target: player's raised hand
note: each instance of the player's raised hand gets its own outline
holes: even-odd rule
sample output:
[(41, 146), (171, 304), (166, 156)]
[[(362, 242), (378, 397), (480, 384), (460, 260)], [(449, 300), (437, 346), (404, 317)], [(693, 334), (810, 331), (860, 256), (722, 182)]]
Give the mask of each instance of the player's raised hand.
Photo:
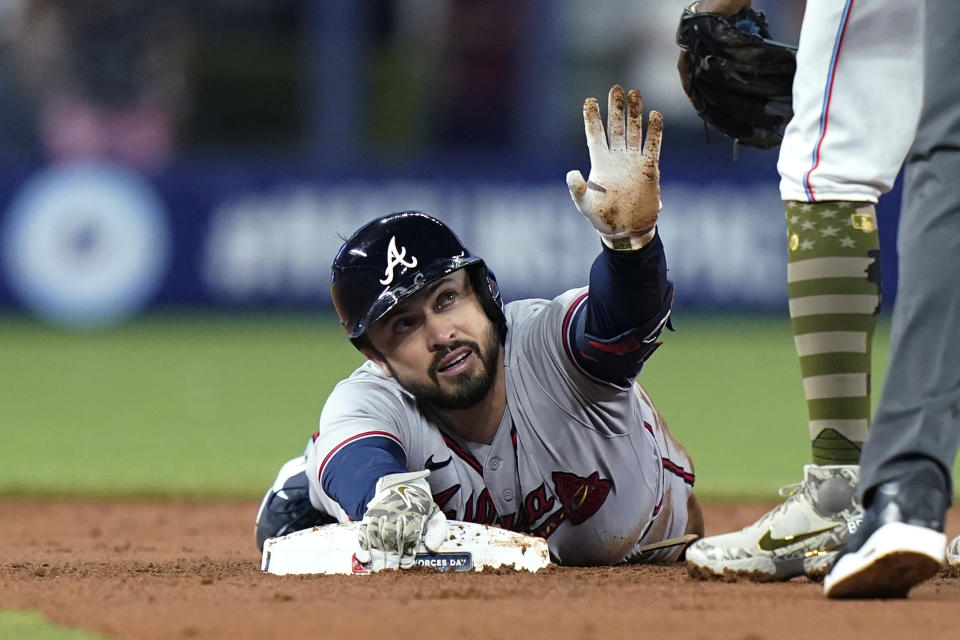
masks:
[(658, 165), (663, 125), (662, 115), (655, 110), (650, 113), (645, 144), (642, 133), (642, 105), (639, 91), (631, 90), (625, 97), (623, 88), (616, 84), (609, 92), (607, 130), (609, 141), (601, 121), (597, 99), (589, 98), (584, 102), (583, 117), (591, 166), (588, 181), (577, 170), (571, 171), (566, 176), (568, 188), (578, 209), (596, 228), (605, 244), (613, 249), (630, 250), (642, 247), (653, 238), (660, 208), (659, 170)]
[(356, 556), (358, 561), (369, 566), (371, 572), (386, 569), (402, 569), (412, 567), (418, 550), (437, 551), (446, 537), (447, 525), (446, 517), (433, 501), (429, 486), (425, 479), (431, 472), (425, 471), (391, 474), (383, 477), (378, 481), (374, 498), (369, 503), (361, 524), (358, 536), (360, 549)]

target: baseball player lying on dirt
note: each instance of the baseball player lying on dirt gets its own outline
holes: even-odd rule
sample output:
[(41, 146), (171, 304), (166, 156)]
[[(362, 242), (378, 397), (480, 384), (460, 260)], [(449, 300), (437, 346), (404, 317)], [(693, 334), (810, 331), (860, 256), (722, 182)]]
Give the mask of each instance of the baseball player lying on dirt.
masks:
[(683, 543), (648, 549), (654, 543), (703, 532), (702, 516), (692, 492), (694, 478), (692, 461), (674, 439), (636, 377), (668, 321), (674, 295), (656, 225), (660, 208), (658, 159), (663, 125), (660, 113), (651, 112), (644, 145), (640, 93), (614, 86), (609, 93), (607, 139), (596, 99), (587, 99), (583, 110), (591, 167), (587, 182), (577, 170), (566, 176), (575, 205), (599, 232), (602, 248), (589, 274), (589, 287), (566, 291), (552, 300), (530, 299), (503, 305), (493, 274), (442, 222), (418, 211), (394, 213), (365, 224), (343, 244), (332, 265), (332, 298), (343, 327), (367, 361), (332, 390), (305, 454), (286, 463), (257, 514), (257, 542), (325, 522), (361, 520), (358, 559), (373, 570), (411, 567), (418, 549), (435, 550), (446, 535), (446, 518), (492, 524), (546, 538), (554, 562), (579, 565), (674, 561), (682, 555)]

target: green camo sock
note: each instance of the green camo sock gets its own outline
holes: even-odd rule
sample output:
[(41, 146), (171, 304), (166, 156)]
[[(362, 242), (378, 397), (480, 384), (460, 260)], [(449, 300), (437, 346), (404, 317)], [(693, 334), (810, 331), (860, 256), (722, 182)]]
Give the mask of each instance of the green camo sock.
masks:
[(866, 439), (870, 416), (871, 347), (880, 297), (879, 243), (874, 205), (858, 202), (828, 202), (816, 203), (786, 202), (788, 250), (788, 293), (791, 320), (807, 404), (814, 464), (858, 464), (862, 443)]

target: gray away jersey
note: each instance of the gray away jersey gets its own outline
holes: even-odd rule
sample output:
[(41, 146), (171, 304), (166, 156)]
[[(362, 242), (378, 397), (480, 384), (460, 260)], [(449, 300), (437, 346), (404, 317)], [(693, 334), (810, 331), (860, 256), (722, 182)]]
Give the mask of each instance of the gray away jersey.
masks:
[(639, 385), (623, 388), (592, 378), (574, 362), (564, 335), (576, 309), (586, 302), (586, 288), (568, 291), (553, 300), (531, 299), (505, 305), (508, 330), (505, 348), (506, 412), (490, 446), (461, 440), (393, 380), (384, 376), (376, 365), (367, 361), (334, 388), (323, 409), (317, 435), (306, 452), (311, 503), (342, 521), (350, 520), (344, 510), (322, 489), (324, 468), (341, 448), (362, 438), (389, 437), (404, 449), (409, 470), (431, 469), (428, 479), (435, 501), (450, 519), (493, 524), (546, 537), (554, 560), (564, 564), (613, 564), (627, 559), (647, 561), (670, 558), (673, 550), (651, 554), (632, 553), (636, 546), (684, 534), (686, 503), (693, 480), (691, 462), (665, 436), (662, 420)]

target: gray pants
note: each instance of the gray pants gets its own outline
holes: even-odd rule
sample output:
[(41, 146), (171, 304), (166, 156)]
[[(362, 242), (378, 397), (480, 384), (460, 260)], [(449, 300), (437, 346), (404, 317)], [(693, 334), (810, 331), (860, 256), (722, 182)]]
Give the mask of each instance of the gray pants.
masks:
[(931, 459), (940, 464), (949, 479), (960, 440), (960, 86), (955, 59), (949, 54), (960, 40), (960, 6), (953, 0), (930, 0), (925, 3), (925, 79), (924, 100), (916, 139), (907, 161), (905, 188), (898, 237), (899, 268), (898, 293), (892, 319), (891, 358), (877, 413), (861, 457), (860, 494), (881, 483), (902, 477), (918, 459)]

